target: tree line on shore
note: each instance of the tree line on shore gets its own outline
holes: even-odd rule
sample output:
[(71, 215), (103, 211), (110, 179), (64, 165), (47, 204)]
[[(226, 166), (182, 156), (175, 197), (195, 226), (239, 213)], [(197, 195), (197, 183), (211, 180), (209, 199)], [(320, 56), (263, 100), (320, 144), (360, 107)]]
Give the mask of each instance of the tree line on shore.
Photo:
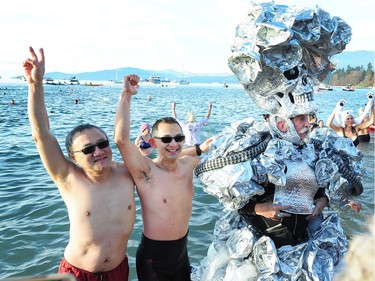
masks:
[(370, 88), (374, 86), (374, 72), (372, 64), (368, 63), (366, 70), (363, 66), (351, 67), (349, 64), (346, 69), (342, 68), (341, 69), (337, 69), (325, 79), (325, 83), (334, 86), (342, 86), (350, 84), (356, 87), (361, 88)]

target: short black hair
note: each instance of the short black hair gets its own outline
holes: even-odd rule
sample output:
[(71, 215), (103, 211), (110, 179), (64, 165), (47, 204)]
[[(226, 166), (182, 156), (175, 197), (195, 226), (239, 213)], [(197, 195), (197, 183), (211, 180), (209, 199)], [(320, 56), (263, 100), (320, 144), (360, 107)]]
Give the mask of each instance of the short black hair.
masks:
[(172, 124), (176, 124), (180, 127), (181, 131), (182, 132), (183, 132), (182, 128), (179, 123), (175, 118), (171, 117), (164, 117), (157, 120), (156, 121), (153, 125), (152, 128), (152, 136), (157, 135), (158, 131), (159, 124), (162, 123)]
[(71, 152), (72, 142), (73, 138), (76, 133), (81, 132), (87, 129), (96, 129), (103, 133), (105, 136), (107, 140), (108, 138), (108, 137), (106, 133), (100, 127), (90, 124), (81, 124), (83, 125), (79, 125), (72, 129), (68, 134), (65, 140), (65, 146), (67, 150), (67, 151), (69, 155), (72, 151)]

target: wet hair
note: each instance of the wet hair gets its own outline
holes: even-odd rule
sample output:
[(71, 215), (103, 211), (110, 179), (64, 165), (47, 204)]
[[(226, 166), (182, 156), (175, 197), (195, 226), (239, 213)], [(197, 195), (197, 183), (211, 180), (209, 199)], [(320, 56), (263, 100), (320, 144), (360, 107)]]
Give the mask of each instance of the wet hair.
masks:
[(153, 137), (154, 135), (156, 136), (158, 132), (159, 124), (162, 123), (173, 124), (177, 124), (182, 132), (183, 131), (180, 125), (176, 119), (172, 117), (164, 117), (159, 119), (153, 124), (152, 129), (152, 133)]
[(100, 128), (97, 126), (90, 124), (81, 124), (83, 125), (79, 125), (72, 129), (68, 134), (65, 140), (65, 146), (67, 150), (68, 154), (70, 154), (71, 153), (72, 141), (75, 134), (83, 131), (89, 129), (96, 129), (103, 133), (105, 136), (107, 140), (108, 138), (108, 137), (106, 133)]
[(317, 117), (315, 113), (310, 113), (309, 116), (309, 121), (312, 121), (312, 119), (317, 119)]

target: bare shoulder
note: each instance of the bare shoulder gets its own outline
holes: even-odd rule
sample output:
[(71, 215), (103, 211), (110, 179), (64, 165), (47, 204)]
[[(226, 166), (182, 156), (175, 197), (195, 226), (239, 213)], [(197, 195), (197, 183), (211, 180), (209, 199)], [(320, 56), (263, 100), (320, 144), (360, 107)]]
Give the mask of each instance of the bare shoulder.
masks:
[(200, 158), (191, 156), (190, 155), (186, 155), (179, 158), (180, 164), (191, 167), (193, 169), (194, 169), (196, 165), (200, 162)]
[(141, 140), (141, 136), (137, 136), (134, 142), (137, 143)]
[(128, 168), (126, 166), (123, 162), (119, 162), (113, 161), (112, 164), (113, 170), (114, 168), (115, 173), (123, 174), (125, 176), (131, 177), (131, 175)]

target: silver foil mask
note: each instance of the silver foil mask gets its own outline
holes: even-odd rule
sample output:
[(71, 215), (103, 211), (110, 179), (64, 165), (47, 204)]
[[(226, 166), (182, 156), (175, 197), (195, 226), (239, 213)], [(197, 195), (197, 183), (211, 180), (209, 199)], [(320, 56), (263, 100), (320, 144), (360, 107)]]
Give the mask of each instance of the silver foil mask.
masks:
[(302, 114), (307, 114), (316, 111), (316, 106), (313, 100), (313, 86), (324, 79), (335, 68), (330, 59), (332, 56), (343, 51), (351, 38), (351, 28), (344, 21), (337, 17), (331, 18), (329, 14), (318, 7), (314, 9), (276, 5), (272, 2), (258, 4), (253, 2), (246, 18), (237, 27), (231, 56), (228, 61), (228, 65), (239, 80), (247, 93), (259, 107), (273, 114), (289, 118)]

